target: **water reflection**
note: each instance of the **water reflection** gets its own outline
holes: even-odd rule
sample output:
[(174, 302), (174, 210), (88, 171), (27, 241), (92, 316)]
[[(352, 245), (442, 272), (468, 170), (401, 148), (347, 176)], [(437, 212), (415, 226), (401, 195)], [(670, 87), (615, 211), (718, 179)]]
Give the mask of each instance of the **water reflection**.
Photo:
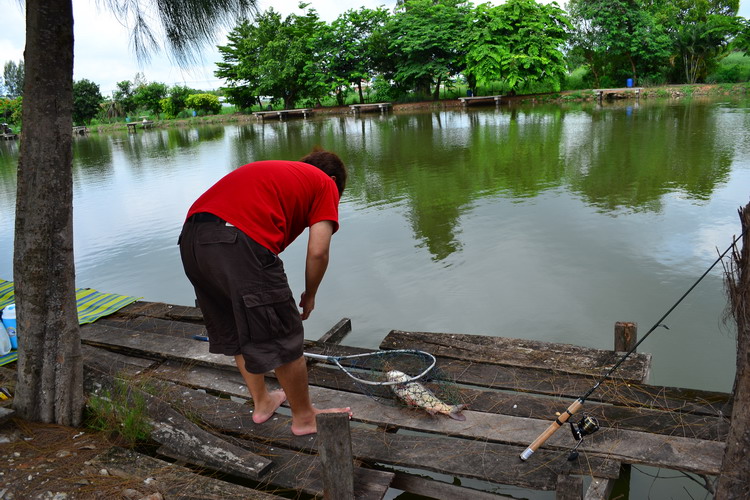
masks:
[[(750, 171), (750, 114), (746, 102), (725, 100), (512, 106), (321, 117), (304, 120), (250, 122), (225, 126), (201, 126), (79, 137), (74, 142), (75, 255), (79, 285), (179, 304), (192, 304), (194, 298), (182, 271), (175, 243), (182, 218), (195, 198), (222, 175), (247, 162), (272, 158), (299, 159), (317, 145), (338, 152), (350, 168), (350, 179), (341, 206), (342, 230), (336, 234), (331, 267), (320, 297), (321, 311), (306, 325), (313, 337), (346, 315), (355, 323), (351, 343), (374, 348), (389, 328), (493, 334), (610, 348), (613, 321), (640, 321), (645, 329), (677, 298), (715, 256), (714, 247), (727, 245), (737, 226), (736, 209), (747, 202)], [(645, 350), (655, 353), (654, 372), (659, 381), (678, 385), (691, 378), (690, 366), (706, 363), (724, 368), (691, 383), (694, 387), (724, 387), (732, 375), (731, 337), (705, 339), (702, 333), (715, 330), (724, 307), (720, 275), (711, 277), (670, 332), (690, 331), (681, 358), (672, 359), (674, 337), (659, 336)], [(12, 279), (12, 244), (17, 144), (0, 144), (0, 278)], [(303, 286), (304, 242), (285, 251), (285, 263), (294, 291)]]

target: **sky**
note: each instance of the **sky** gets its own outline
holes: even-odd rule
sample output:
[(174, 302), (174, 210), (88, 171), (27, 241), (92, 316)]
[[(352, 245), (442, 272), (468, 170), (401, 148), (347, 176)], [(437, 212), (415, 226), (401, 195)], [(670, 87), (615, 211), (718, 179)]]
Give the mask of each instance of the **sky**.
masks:
[[(99, 8), (96, 0), (73, 0), (75, 48), (74, 59), (74, 80), (87, 79), (99, 85), (102, 95), (109, 96), (116, 87), (116, 83), (125, 80), (133, 81), (137, 73), (142, 73), (147, 82), (160, 82), (171, 86), (180, 84), (199, 90), (215, 90), (223, 83), (213, 75), (216, 63), (222, 60), (215, 46), (225, 44), (227, 30), (217, 34), (216, 39), (197, 57), (198, 61), (186, 69), (181, 69), (162, 52), (154, 55), (145, 63), (138, 61), (131, 47), (128, 29), (106, 10)], [(10, 61), (22, 61), (25, 42), (25, 14), (18, 0), (0, 0), (0, 65)], [(325, 22), (330, 22), (347, 10), (363, 7), (374, 8), (381, 6), (391, 9), (395, 6), (396, 0), (307, 0)], [(265, 10), (271, 6), (283, 15), (304, 13), (298, 8), (299, 0), (259, 0), (259, 10)], [(741, 0), (739, 16), (750, 17), (750, 0)]]

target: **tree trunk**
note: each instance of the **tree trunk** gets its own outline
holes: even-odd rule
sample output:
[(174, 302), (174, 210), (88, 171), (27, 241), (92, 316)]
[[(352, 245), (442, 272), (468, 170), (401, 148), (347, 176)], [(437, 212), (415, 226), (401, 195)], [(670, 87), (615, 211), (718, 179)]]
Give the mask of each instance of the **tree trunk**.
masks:
[(725, 276), (732, 314), (737, 324), (737, 343), (736, 374), (734, 384), (734, 397), (730, 428), (728, 436), (715, 498), (726, 499), (750, 499), (750, 440), (750, 230), (750, 203), (739, 211), (743, 233), (741, 250), (735, 249), (730, 267)]
[(75, 299), (75, 276), (73, 251), (72, 202), (72, 143), (73, 21), (72, 0), (26, 0), (26, 18), (25, 81), (23, 115), (23, 133), (19, 156), (14, 254), (14, 273), (19, 337), (18, 383), (14, 406), (21, 417), (30, 420), (76, 426), (80, 424), (83, 406), (82, 363), (80, 338)]
[(433, 100), (438, 102), (439, 98), (439, 94), (442, 81), (442, 77), (438, 76), (433, 95)]
[(359, 79), (357, 84), (358, 88), (358, 91), (360, 100), (360, 104), (364, 104), (365, 102), (363, 91), (362, 82), (361, 84), (361, 79)]

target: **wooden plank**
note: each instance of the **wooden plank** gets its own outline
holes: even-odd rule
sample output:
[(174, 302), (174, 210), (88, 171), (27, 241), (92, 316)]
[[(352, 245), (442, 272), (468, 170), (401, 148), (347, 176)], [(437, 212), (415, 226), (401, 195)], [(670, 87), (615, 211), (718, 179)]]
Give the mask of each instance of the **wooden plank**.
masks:
[(141, 480), (158, 475), (159, 490), (164, 498), (178, 498), (184, 500), (223, 500), (229, 498), (240, 498), (250, 500), (275, 500), (284, 498), (196, 473), (187, 468), (139, 453), (131, 449), (125, 449), (118, 447), (114, 447), (93, 459), (90, 465), (97, 470), (106, 469), (109, 475), (127, 479), (136, 479)]
[(149, 316), (164, 319), (169, 319), (181, 321), (192, 321), (203, 322), (202, 313), (198, 307), (184, 306), (167, 304), (159, 302), (137, 301), (126, 306), (107, 318), (116, 318), (124, 316), (130, 317), (137, 316)]
[(139, 354), (158, 359), (176, 359), (189, 362), (217, 366), (231, 366), (235, 363), (232, 357), (209, 353), (207, 343), (184, 337), (174, 337), (166, 335), (155, 335), (147, 332), (110, 326), (105, 322), (101, 320), (94, 323), (82, 326), (80, 330), (82, 342), (89, 345), (114, 348), (122, 352)]
[[(730, 423), (725, 418), (687, 414), (679, 412), (617, 406), (590, 402), (585, 405), (586, 413), (597, 418), (602, 426), (710, 440), (725, 441)], [(560, 401), (519, 393), (475, 389), (463, 386), (460, 391), (462, 402), (467, 403), (472, 410), (521, 417), (544, 419), (552, 418), (562, 405)], [(225, 371), (214, 368), (184, 365), (179, 362), (168, 361), (152, 372), (159, 377), (217, 393), (246, 398), (250, 398), (245, 384), (236, 369)], [(352, 379), (339, 370), (312, 365), (309, 370), (309, 383), (321, 387), (359, 393), (363, 390), (355, 385)]]
[[(457, 440), (440, 436), (393, 434), (358, 426), (352, 429), (352, 445), (355, 458), (370, 463), (385, 463), (399, 466), (480, 479), (497, 484), (513, 484), (534, 489), (554, 489), (558, 473), (585, 474), (595, 473), (600, 476), (616, 478), (619, 473), (619, 463), (589, 455), (586, 461), (569, 462), (558, 452), (539, 451), (539, 463), (531, 466), (517, 458), (522, 447), (498, 444), (481, 439)], [(295, 437), (289, 432), (290, 418), (279, 413), (265, 424), (254, 424), (250, 414), (241, 403), (212, 396), (203, 392), (184, 389), (159, 392), (163, 398), (191, 411), (211, 427), (223, 433), (238, 434), (246, 438), (298, 450), (317, 450), (318, 446), (315, 436)], [(379, 425), (401, 421), (403, 417), (410, 419), (397, 408), (391, 408), (375, 403), (369, 398), (362, 396), (354, 400), (348, 395), (345, 399), (352, 407), (355, 419), (361, 414), (368, 423)], [(320, 391), (312, 390), (312, 397), (321, 408), (338, 399), (332, 394), (326, 399)], [(487, 431), (496, 432), (500, 428), (486, 427), (472, 437), (483, 436)], [(417, 417), (435, 424), (432, 417), (421, 415)], [(488, 422), (474, 422), (477, 431)], [(367, 409), (365, 401), (369, 401), (373, 406)], [(515, 431), (509, 427), (506, 432), (511, 434)]]
[(320, 455), (323, 466), (324, 488), (324, 499), (331, 500), (353, 498), (354, 494), (353, 473), (353, 458), (348, 414), (343, 413), (323, 413), (316, 416), (317, 432), (320, 444)]
[[(241, 477), (256, 480), (271, 467), (272, 461), (235, 446), (220, 438), (205, 431), (173, 409), (159, 397), (155, 397), (131, 384), (127, 388), (126, 394), (122, 394), (123, 404), (136, 405), (141, 401), (145, 402), (146, 410), (151, 428), (150, 437), (163, 446), (175, 450), (179, 455), (190, 458), (193, 463)], [(89, 394), (110, 398), (115, 391), (117, 379), (99, 371), (87, 369), (84, 384)]]
[(579, 476), (561, 475), (558, 479), (556, 487), (556, 500), (581, 500), (583, 495), (583, 478)]
[[(439, 358), (438, 367), (446, 376), (460, 383), (503, 390), (512, 390), (537, 393), (575, 399), (589, 389), (598, 380), (593, 377), (574, 376), (537, 369), (491, 365), (469, 361)], [(589, 400), (634, 407), (641, 406), (678, 412), (724, 418), (731, 414), (731, 396), (726, 393), (635, 384), (612, 379), (602, 384)], [(81, 327), (81, 336), (84, 343), (105, 347), (109, 346), (126, 352), (208, 366), (235, 366), (231, 357), (209, 354), (207, 343), (179, 337), (165, 340), (162, 335), (154, 335), (139, 331), (109, 326), (107, 322), (101, 321)], [(341, 355), (368, 351), (363, 349), (308, 342), (305, 346), (306, 351), (331, 355)], [(723, 436), (727, 424), (719, 422), (707, 428), (715, 436)], [(190, 330), (164, 323), (163, 329), (168, 333), (191, 334)], [(128, 323), (129, 328), (147, 326), (149, 321), (134, 320)], [(678, 429), (680, 420), (679, 413), (669, 417), (675, 419), (674, 428)], [(696, 436), (712, 439), (711, 435), (692, 432)], [(665, 423), (667, 429), (673, 424)]]
[[(479, 335), (445, 333), (411, 332), (392, 330), (379, 345), (383, 349), (412, 349), (423, 350), (439, 356), (488, 363), (529, 368), (536, 368), (592, 376), (602, 376), (621, 358), (621, 354), (614, 351), (596, 349), (565, 344)], [(617, 377), (624, 380), (643, 382), (648, 375), (651, 358), (650, 354), (634, 353), (618, 368)]]
[(396, 474), (391, 486), (396, 489), (410, 493), (416, 494), (439, 500), (515, 500), (514, 497), (507, 496), (464, 487), (400, 472)]
[[(590, 376), (574, 375), (559, 371), (488, 364), (472, 360), (452, 359), (439, 356), (437, 367), (445, 378), (461, 383), (499, 390), (520, 391), (575, 399), (590, 389), (600, 378)], [(727, 393), (641, 384), (634, 383), (612, 378), (603, 383), (588, 400), (634, 407), (641, 406), (666, 410), (725, 418), (731, 415), (731, 394)], [(307, 352), (337, 356), (364, 352), (368, 350), (344, 346), (323, 345), (309, 342), (304, 346)]]
[(350, 318), (343, 318), (327, 332), (322, 335), (318, 341), (322, 343), (331, 343), (336, 344), (340, 343), (347, 334), (351, 332), (352, 327)]
[(594, 478), (585, 493), (584, 500), (608, 500), (615, 484), (615, 481), (610, 479)]
[[(259, 480), (261, 486), (290, 489), (317, 496), (322, 496), (323, 492), (322, 463), (319, 456), (295, 452), (273, 444), (226, 436), (232, 442), (257, 454), (267, 456), (273, 460), (275, 466)], [(353, 498), (357, 500), (379, 500), (386, 496), (395, 473), (355, 466), (353, 474), (354, 494)]]
[[(550, 420), (529, 419), (469, 411), (463, 411), (467, 418), (466, 422), (458, 422), (440, 416), (432, 417), (423, 412), (407, 408), (391, 407), (380, 404), (365, 396), (343, 393), (311, 386), (311, 398), (322, 406), (351, 406), (355, 420), (375, 425), (396, 426), (400, 428), (466, 438), (524, 446), (533, 441), (549, 424)], [(604, 428), (587, 439), (580, 449), (595, 455), (629, 463), (634, 463), (707, 474), (718, 474), (725, 443), (676, 436), (654, 435), (649, 433), (612, 428)], [(545, 448), (566, 451), (573, 445), (567, 429), (557, 433), (545, 444)]]
[(108, 350), (87, 345), (82, 345), (82, 351), (84, 364), (90, 368), (95, 369), (110, 375), (135, 376), (143, 373), (149, 369), (156, 366), (158, 362), (148, 359), (123, 355)]

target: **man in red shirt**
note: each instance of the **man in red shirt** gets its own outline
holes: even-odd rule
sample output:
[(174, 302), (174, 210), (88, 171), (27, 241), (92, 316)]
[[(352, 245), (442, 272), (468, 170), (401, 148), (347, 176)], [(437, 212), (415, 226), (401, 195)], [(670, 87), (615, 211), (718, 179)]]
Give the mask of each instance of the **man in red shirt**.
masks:
[[(210, 352), (233, 356), (254, 401), (253, 421), (259, 423), (267, 421), (287, 398), (292, 414), (292, 432), (298, 436), (316, 432), (315, 416), (322, 412), (350, 412), (350, 408), (316, 409), (310, 401), (306, 365), (303, 354), (304, 338), (302, 320), (307, 319), (315, 306), (315, 296), (327, 268), (331, 236), (338, 230), (338, 202), (346, 184), (347, 172), (345, 166), (335, 154), (317, 148), (299, 161), (259, 161), (239, 167), (222, 178), (195, 201), (189, 210), (179, 241), (181, 257), (186, 274), (193, 285), (207, 328)], [(301, 296), (299, 311), (289, 286), (279, 254), (307, 228), (309, 228), (305, 273), (305, 289)], [(268, 391), (263, 374), (273, 369), (283, 389), (279, 391)]]

